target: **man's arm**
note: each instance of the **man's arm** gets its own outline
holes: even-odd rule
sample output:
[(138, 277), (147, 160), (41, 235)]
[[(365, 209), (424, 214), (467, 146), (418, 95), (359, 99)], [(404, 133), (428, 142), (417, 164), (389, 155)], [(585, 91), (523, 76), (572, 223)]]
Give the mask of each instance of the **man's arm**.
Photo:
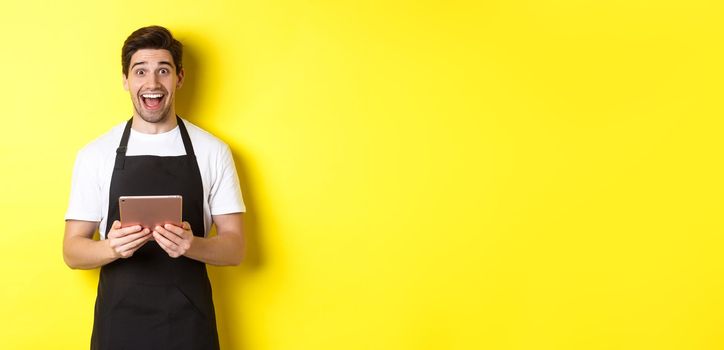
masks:
[(156, 241), (171, 257), (185, 256), (208, 264), (221, 266), (234, 265), (240, 264), (243, 258), (244, 252), (243, 220), (242, 213), (231, 213), (233, 214), (214, 215), (213, 219), (218, 235), (211, 237), (194, 237), (187, 222), (183, 222), (184, 227), (169, 225), (162, 227), (157, 226), (153, 234)]
[(66, 220), (63, 248), (63, 254), (66, 264), (73, 269), (93, 269), (107, 264), (119, 258), (128, 258), (151, 237), (148, 229), (141, 230), (140, 226), (121, 228), (119, 220), (114, 222), (106, 240), (97, 241), (92, 238), (99, 226), (99, 222), (74, 220)]

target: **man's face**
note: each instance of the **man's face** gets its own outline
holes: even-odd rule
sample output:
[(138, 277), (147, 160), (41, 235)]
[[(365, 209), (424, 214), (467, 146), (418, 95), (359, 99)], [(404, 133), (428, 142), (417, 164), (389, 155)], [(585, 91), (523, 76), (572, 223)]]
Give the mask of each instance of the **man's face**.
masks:
[(137, 115), (147, 122), (152, 123), (162, 122), (175, 113), (174, 107), (175, 91), (182, 86), (184, 73), (182, 69), (177, 74), (172, 56), (168, 50), (162, 49), (142, 49), (137, 51), (132, 55), (129, 66), (128, 76), (124, 76), (124, 88), (129, 92)]

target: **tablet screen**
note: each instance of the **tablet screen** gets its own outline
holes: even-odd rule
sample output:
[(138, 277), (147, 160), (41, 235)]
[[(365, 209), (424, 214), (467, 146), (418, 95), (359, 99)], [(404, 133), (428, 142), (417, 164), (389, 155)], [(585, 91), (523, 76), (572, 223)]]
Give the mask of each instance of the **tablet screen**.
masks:
[(182, 226), (182, 196), (178, 195), (169, 195), (165, 196), (123, 196), (119, 197), (120, 218), (122, 228), (137, 225), (153, 230), (157, 225), (172, 224), (178, 226)]

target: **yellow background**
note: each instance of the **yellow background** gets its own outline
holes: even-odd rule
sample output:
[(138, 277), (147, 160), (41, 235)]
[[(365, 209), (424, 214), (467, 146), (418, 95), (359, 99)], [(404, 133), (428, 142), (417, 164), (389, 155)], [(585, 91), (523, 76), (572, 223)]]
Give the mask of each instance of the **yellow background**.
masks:
[(141, 25), (167, 25), (186, 45), (187, 84), (180, 94), (179, 113), (226, 141), (234, 152), (248, 209), (249, 256), (240, 268), (210, 268), (223, 348), (234, 349), (724, 349), (723, 175), (722, 106), (724, 7), (719, 1), (585, 1), (563, 0), (541, 1), (111, 1), (43, 2), (29, 0), (4, 2), (0, 9), (1, 122), (0, 127), (0, 347), (4, 349), (79, 349), (88, 348), (98, 271), (74, 271), (63, 265), (61, 244), (73, 162), (78, 149), (131, 115), (131, 103), (121, 84), (120, 48), (125, 37)]

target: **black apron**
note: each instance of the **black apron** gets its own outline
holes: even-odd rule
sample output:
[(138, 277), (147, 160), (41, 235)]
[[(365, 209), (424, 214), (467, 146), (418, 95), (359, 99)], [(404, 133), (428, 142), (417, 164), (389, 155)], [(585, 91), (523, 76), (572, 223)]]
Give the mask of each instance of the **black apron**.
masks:
[[(187, 349), (192, 350), (219, 349), (219, 346), (211, 288), (204, 263), (185, 257), (172, 258), (154, 241), (148, 241), (129, 258), (116, 260), (101, 268), (91, 346), (92, 350), (144, 350)], [(110, 188), (106, 236), (115, 220), (119, 220), (118, 198), (122, 195), (183, 195), (183, 220), (189, 222), (195, 236), (204, 236), (203, 204), (204, 200), (202, 180), (190, 138), (182, 120), (177, 117), (178, 125), (186, 153), (184, 156), (125, 156), (130, 134), (132, 119), (127, 123), (118, 148)]]

